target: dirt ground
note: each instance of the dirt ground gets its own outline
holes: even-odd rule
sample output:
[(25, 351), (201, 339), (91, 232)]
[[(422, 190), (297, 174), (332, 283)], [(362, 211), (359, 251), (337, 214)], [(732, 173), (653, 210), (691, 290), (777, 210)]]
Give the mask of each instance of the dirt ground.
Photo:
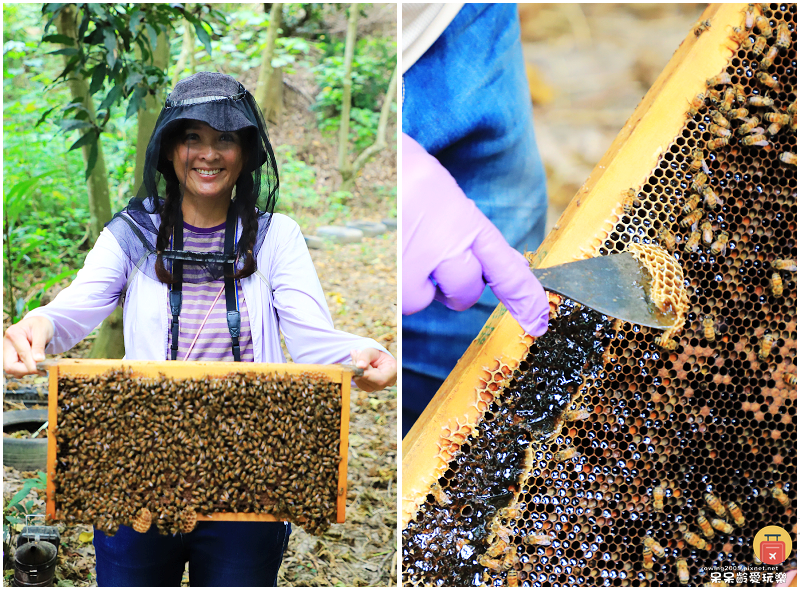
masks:
[[(322, 537), (315, 537), (294, 526), (279, 576), (280, 586), (396, 586), (397, 386), (373, 393), (351, 391), (346, 523), (333, 525)], [(375, 339), (397, 355), (397, 241), (394, 229), (380, 236), (366, 237), (359, 243), (341, 245), (326, 243), (323, 248), (311, 252), (336, 328)], [(311, 74), (299, 68), (295, 74), (284, 76), (285, 111), (269, 126), (273, 146), (288, 145), (316, 171), (316, 191), (324, 196), (337, 189), (340, 181), (336, 166), (337, 151), (330, 138), (325, 138), (318, 132), (308, 97), (317, 94)], [(396, 122), (391, 122), (387, 131), (389, 147), (368, 163), (357, 180), (347, 217), (335, 220), (340, 223), (359, 220), (378, 221), (395, 216), (394, 190), (396, 186)], [(96, 586), (94, 550), (89, 526), (59, 526), (62, 538), (56, 575), (58, 586)], [(394, 31), (395, 8), (378, 7), (370, 11), (361, 30)], [(24, 479), (35, 476), (4, 466), (3, 496), (7, 500), (22, 487)], [(324, 209), (298, 216), (304, 235), (313, 234), (317, 226), (323, 224), (314, 214), (323, 215)], [(63, 356), (73, 358), (85, 358), (92, 343), (92, 335)], [(21, 384), (45, 388), (44, 378), (26, 377)], [(44, 494), (35, 502), (35, 513), (44, 513)], [(21, 409), (21, 405), (4, 401), (4, 410)], [(62, 283), (47, 294), (51, 298), (66, 285)], [(13, 577), (13, 571), (5, 570), (5, 581)], [(282, 184), (282, 194), (291, 188)]]

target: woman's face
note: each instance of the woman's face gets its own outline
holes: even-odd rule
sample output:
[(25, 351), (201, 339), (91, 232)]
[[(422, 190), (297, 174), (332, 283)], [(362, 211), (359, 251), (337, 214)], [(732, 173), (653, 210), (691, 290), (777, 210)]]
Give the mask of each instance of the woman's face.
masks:
[(230, 200), (233, 188), (243, 168), (243, 159), (240, 135), (236, 132), (218, 131), (204, 122), (191, 120), (179, 134), (168, 158), (173, 164), (178, 180), (184, 188), (184, 199), (211, 199)]

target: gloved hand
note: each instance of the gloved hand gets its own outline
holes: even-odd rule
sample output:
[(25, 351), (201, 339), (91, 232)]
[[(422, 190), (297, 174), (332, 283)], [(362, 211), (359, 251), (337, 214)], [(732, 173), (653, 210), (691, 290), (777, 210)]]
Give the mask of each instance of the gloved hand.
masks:
[(410, 136), (402, 134), (403, 166), (402, 217), (403, 251), (403, 314), (412, 314), (426, 308), (434, 298), (453, 310), (462, 311), (476, 303), (487, 284), (527, 333), (536, 336), (544, 334), (547, 329), (549, 306), (544, 290), (532, 273), (524, 256), (509, 246), (500, 232), (463, 192), (445, 168)]

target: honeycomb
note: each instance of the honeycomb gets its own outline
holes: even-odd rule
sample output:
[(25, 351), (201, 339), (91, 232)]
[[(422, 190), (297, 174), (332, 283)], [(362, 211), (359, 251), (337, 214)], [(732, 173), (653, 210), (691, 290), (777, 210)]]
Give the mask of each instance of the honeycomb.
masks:
[(154, 522), (161, 534), (192, 531), (199, 517), (224, 512), (242, 512), (280, 516), (315, 534), (322, 534), (336, 515), (340, 449), (341, 385), (314, 374), (290, 375), (235, 373), (219, 378), (182, 379), (140, 377), (127, 370), (114, 370), (93, 377), (58, 376), (57, 448), (54, 483), (56, 519), (72, 524), (91, 524), (111, 535), (123, 524), (145, 533)]
[[(708, 81), (708, 90), (689, 104), (685, 125), (669, 145), (592, 255), (606, 255), (653, 244), (667, 249), (681, 270), (688, 299), (682, 325), (665, 339), (658, 331), (608, 318), (567, 299), (556, 299), (547, 334), (529, 343), (527, 356), (519, 360), (497, 359), (475, 394), (479, 420), (444, 430), (440, 438), (440, 458), (447, 461), (403, 531), (403, 576), (405, 585), (481, 586), (679, 586), (708, 584), (713, 569), (758, 570), (751, 543), (760, 528), (775, 524), (796, 535), (797, 427), (796, 404), (797, 329), (796, 4), (749, 5), (733, 35), (737, 47), (723, 72)], [(744, 576), (737, 585), (773, 585), (769, 579)], [(796, 546), (777, 572), (797, 567)]]

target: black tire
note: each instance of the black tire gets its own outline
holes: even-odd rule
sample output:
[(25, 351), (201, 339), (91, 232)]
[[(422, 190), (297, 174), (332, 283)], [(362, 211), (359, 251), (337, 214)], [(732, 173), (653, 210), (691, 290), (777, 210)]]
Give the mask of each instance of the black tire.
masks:
[[(3, 465), (15, 468), (21, 471), (45, 471), (47, 459), (47, 438), (25, 439), (19, 439), (7, 437), (3, 437)], [(3, 412), (3, 425), (4, 431), (9, 427), (28, 423), (35, 425), (34, 430), (48, 420), (48, 410), (14, 410)]]

